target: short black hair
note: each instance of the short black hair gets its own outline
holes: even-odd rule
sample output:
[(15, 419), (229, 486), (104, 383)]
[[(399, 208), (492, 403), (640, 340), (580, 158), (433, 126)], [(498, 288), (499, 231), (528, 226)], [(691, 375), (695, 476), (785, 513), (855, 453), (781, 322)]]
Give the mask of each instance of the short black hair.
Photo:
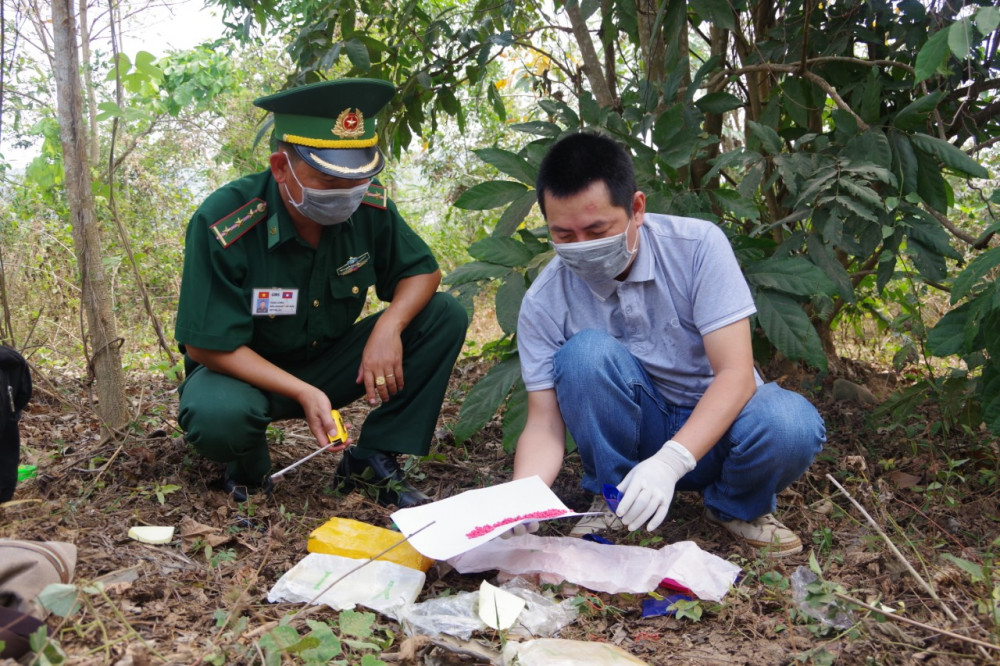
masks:
[(294, 148), (292, 144), (286, 142), (281, 140), (276, 140), (274, 152), (284, 152), (291, 163), (296, 164), (303, 161)]
[(557, 198), (565, 198), (584, 191), (596, 181), (603, 181), (608, 189), (612, 205), (623, 208), (631, 214), (632, 201), (637, 188), (631, 156), (625, 148), (611, 138), (592, 132), (581, 132), (565, 137), (554, 144), (542, 160), (536, 182), (537, 198), (541, 212), (545, 216), (544, 196), (547, 192)]

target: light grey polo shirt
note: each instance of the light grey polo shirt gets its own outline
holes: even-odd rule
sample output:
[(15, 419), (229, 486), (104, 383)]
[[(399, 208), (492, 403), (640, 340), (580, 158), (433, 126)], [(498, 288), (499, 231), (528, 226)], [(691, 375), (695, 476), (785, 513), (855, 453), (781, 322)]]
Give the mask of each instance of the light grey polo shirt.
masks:
[(713, 223), (698, 219), (646, 213), (640, 231), (641, 241), (629, 275), (624, 281), (584, 282), (555, 257), (534, 281), (521, 304), (517, 333), (523, 380), (528, 392), (554, 388), (553, 356), (569, 338), (583, 329), (597, 329), (609, 332), (642, 364), (667, 402), (682, 406), (692, 406), (701, 398), (714, 376), (704, 348), (702, 336), (756, 313), (754, 302), (725, 233)]

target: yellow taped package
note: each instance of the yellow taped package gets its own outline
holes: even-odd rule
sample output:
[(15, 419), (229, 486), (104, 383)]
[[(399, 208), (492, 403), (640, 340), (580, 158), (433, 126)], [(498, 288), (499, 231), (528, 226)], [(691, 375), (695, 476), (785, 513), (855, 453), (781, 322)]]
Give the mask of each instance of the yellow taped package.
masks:
[[(355, 559), (370, 558), (399, 542), (404, 538), (402, 534), (355, 520), (340, 518), (332, 518), (311, 533), (307, 545), (307, 550), (312, 553), (332, 554)], [(434, 561), (422, 555), (407, 542), (399, 545), (377, 558), (421, 571), (426, 572)]]

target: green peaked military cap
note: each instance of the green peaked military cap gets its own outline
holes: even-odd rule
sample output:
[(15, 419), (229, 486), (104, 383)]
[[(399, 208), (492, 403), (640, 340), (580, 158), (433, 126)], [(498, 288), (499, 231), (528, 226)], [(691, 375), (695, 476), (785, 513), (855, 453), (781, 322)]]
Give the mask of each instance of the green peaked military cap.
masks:
[(307, 164), (326, 174), (349, 179), (363, 179), (373, 177), (384, 168), (384, 158), (377, 144), (378, 140), (375, 130), (375, 116), (395, 94), (396, 90), (392, 83), (382, 80), (355, 78), (320, 82), (286, 90), (254, 100), (255, 105), (274, 114), (274, 135), (276, 139), (292, 145), (297, 153)]

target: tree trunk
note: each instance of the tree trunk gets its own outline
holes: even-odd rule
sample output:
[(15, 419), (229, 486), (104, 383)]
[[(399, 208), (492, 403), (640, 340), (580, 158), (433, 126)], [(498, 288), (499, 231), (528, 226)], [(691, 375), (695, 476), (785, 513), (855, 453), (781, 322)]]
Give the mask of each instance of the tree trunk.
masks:
[[(773, 0), (757, 0), (750, 8), (752, 21), (749, 27), (750, 33), (738, 35), (735, 43), (736, 51), (742, 66), (748, 66), (754, 63), (757, 57), (755, 45), (758, 39), (763, 39), (775, 24), (777, 19), (777, 7)], [(747, 118), (755, 121), (759, 120), (770, 97), (773, 81), (772, 74), (763, 71), (749, 73), (745, 79), (748, 101)], [(767, 208), (770, 222), (783, 218), (783, 210), (773, 185), (764, 187), (762, 191)], [(780, 228), (775, 228), (771, 234), (775, 242), (780, 244), (783, 240)], [(774, 166), (769, 162), (765, 168), (765, 182), (770, 182)], [(750, 144), (749, 126), (745, 124), (744, 129), (745, 136), (744, 145)]]
[(89, 159), (90, 166), (96, 166), (100, 159), (99, 139), (97, 129), (97, 108), (95, 87), (92, 80), (92, 70), (90, 62), (90, 37), (87, 10), (88, 0), (79, 0), (80, 37), (83, 82), (87, 100), (88, 115)]
[(575, 2), (567, 2), (566, 9), (568, 17), (583, 60), (583, 72), (589, 82), (595, 97), (600, 106), (608, 108), (617, 108), (617, 104), (611, 92), (601, 61), (598, 56), (590, 33), (582, 14), (579, 4)]
[(129, 421), (120, 356), (120, 344), (113, 315), (102, 261), (100, 235), (95, 212), (83, 117), (77, 38), (72, 0), (53, 0), (52, 7), (55, 65), (54, 70), (57, 92), (57, 112), (59, 120), (67, 196), (73, 232), (74, 246), (80, 279), (81, 299), (89, 331), (83, 335), (93, 351), (87, 362), (97, 387), (96, 410), (106, 437)]
[[(713, 160), (720, 154), (723, 130), (724, 114), (705, 112), (704, 131), (708, 136), (718, 137), (718, 141), (705, 149), (704, 153), (693, 160), (691, 167), (691, 179), (692, 187), (696, 189), (717, 189), (721, 175), (716, 175), (712, 182), (705, 182), (705, 177), (711, 169)], [(729, 30), (710, 26), (710, 57), (725, 57), (729, 42)], [(719, 92), (725, 89), (726, 81), (720, 77), (710, 84), (707, 93)]]
[[(0, 344), (14, 345), (9, 312), (5, 276), (5, 268), (2, 249), (2, 244), (0, 244), (0, 312), (3, 316), (0, 320)], [(6, 28), (4, 6), (0, 3), (0, 136), (2, 138), (5, 82), (5, 73), (7, 68), (6, 55)]]
[(655, 95), (655, 108), (661, 108), (663, 101), (660, 96), (662, 92), (662, 85), (665, 78), (666, 52), (662, 22), (657, 25), (657, 19), (660, 15), (660, 0), (636, 0), (636, 7), (638, 41), (640, 46), (640, 67), (644, 68), (645, 73), (648, 84), (647, 95), (651, 96)]

